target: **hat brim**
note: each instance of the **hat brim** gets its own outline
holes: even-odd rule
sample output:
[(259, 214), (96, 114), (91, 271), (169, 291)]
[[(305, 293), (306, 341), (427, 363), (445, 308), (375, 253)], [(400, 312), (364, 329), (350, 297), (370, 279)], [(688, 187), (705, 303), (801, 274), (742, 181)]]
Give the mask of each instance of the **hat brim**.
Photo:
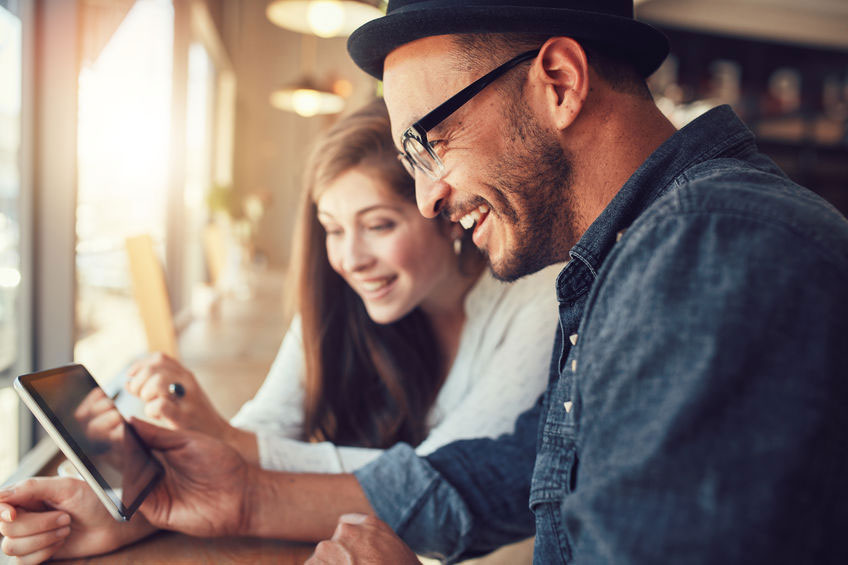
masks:
[(425, 37), (452, 34), (517, 32), (569, 37), (607, 44), (624, 58), (632, 62), (643, 76), (648, 76), (656, 70), (668, 54), (669, 48), (667, 37), (658, 30), (647, 24), (629, 18), (560, 8), (463, 6), (449, 9), (413, 9), (395, 12), (362, 25), (349, 37), (347, 45), (350, 56), (359, 67), (375, 78), (382, 79), (384, 60), (389, 53), (400, 46)]

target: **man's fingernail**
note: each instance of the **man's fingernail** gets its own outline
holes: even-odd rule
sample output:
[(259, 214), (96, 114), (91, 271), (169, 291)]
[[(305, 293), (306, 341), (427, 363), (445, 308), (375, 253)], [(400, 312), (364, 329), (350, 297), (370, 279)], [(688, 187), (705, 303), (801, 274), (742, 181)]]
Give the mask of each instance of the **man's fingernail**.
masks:
[(362, 524), (366, 519), (368, 515), (356, 513), (352, 513), (350, 514), (345, 514), (340, 516), (339, 521), (351, 524)]
[(8, 498), (14, 493), (14, 489), (12, 488), (8, 488), (6, 489), (0, 490), (0, 500), (2, 500)]
[(71, 517), (67, 514), (63, 514), (61, 515), (60, 515), (56, 522), (58, 526), (64, 526), (69, 525), (71, 521)]
[(1, 515), (0, 513), (0, 519), (1, 517), (3, 521), (9, 522), (13, 521), (11, 513), (9, 510), (4, 510)]

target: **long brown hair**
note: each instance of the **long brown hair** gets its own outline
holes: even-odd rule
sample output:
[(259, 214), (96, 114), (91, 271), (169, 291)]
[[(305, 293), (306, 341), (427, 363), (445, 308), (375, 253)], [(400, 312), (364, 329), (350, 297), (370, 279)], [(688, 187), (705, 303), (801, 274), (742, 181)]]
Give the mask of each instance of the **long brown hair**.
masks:
[(301, 318), (305, 364), (305, 394), (303, 440), (330, 441), (342, 445), (385, 448), (401, 441), (416, 445), (427, 435), (426, 418), (440, 388), (443, 357), (429, 320), (418, 308), (394, 323), (382, 325), (371, 320), (361, 299), (330, 266), (326, 250), (324, 229), (317, 220), (317, 201), (323, 188), (344, 172), (358, 166), (374, 175), (388, 189), (414, 203), (414, 183), (399, 161), (391, 138), (388, 115), (382, 99), (375, 101), (337, 122), (314, 147), (307, 166), (293, 256), (296, 309)]

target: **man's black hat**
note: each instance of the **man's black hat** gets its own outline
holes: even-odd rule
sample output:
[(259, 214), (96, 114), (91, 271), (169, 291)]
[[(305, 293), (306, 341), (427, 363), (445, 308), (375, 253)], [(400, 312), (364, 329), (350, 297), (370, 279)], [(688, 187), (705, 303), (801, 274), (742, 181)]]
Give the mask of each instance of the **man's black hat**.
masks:
[(366, 23), (352, 33), (348, 41), (348, 50), (355, 63), (369, 74), (382, 79), (384, 58), (394, 49), (412, 41), (426, 37), (447, 34), (516, 32), (569, 37), (607, 46), (610, 53), (632, 62), (644, 76), (648, 76), (661, 64), (669, 50), (667, 39), (660, 31), (633, 18), (633, 0), (389, 0), (386, 15)]

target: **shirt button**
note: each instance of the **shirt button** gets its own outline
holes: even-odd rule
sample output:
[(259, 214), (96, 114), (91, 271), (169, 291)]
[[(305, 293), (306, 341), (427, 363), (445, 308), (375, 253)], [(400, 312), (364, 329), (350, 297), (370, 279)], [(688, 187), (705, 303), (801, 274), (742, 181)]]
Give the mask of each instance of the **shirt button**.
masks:
[(569, 339), (572, 345), (576, 345), (578, 338), (578, 334), (576, 333), (569, 335)]
[(577, 370), (577, 361), (575, 358), (573, 361), (572, 359), (571, 368), (572, 372), (576, 372)]
[(626, 230), (622, 230), (616, 233), (616, 242), (619, 242), (622, 238)]
[(569, 401), (565, 401), (567, 402), (564, 402), (564, 407), (567, 413), (570, 413), (572, 409), (573, 405), (573, 402)]

